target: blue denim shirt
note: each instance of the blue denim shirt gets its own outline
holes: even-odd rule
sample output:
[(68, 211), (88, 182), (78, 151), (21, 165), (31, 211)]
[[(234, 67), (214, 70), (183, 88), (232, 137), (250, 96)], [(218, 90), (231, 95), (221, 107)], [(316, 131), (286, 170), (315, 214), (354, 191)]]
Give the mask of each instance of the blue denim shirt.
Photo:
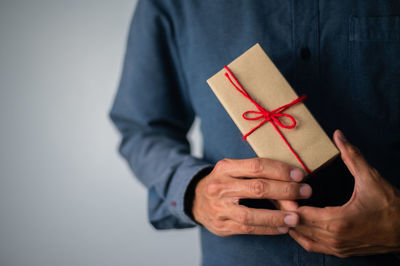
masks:
[[(207, 85), (206, 80), (257, 42), (262, 46), (298, 94), (308, 94), (306, 104), (329, 136), (339, 127), (353, 143), (358, 146), (372, 165), (395, 186), (400, 187), (400, 180), (397, 167), (400, 155), (400, 0), (349, 0), (343, 1), (315, 0), (143, 0), (138, 3), (131, 25), (122, 77), (110, 115), (122, 135), (120, 150), (138, 179), (148, 188), (148, 206), (150, 222), (159, 229), (192, 227), (196, 225), (184, 212), (183, 200), (187, 186), (196, 173), (223, 158), (248, 158), (256, 156), (249, 145), (241, 139), (241, 134)], [(306, 252), (287, 235), (277, 236), (259, 236), (241, 235), (222, 238), (214, 235), (201, 227), (202, 259), (204, 265), (400, 265), (394, 254), (342, 259), (331, 256)], [(201, 119), (201, 130), (204, 136), (204, 159), (192, 158), (186, 135), (196, 115)]]

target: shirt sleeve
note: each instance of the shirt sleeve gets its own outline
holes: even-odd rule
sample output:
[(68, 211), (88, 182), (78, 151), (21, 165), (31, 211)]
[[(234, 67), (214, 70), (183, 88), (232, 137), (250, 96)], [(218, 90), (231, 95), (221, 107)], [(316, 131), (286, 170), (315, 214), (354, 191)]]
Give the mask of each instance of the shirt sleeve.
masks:
[(150, 221), (155, 228), (160, 229), (193, 227), (197, 224), (184, 212), (184, 200), (186, 189), (194, 176), (206, 168), (210, 167), (209, 163), (190, 155), (190, 148), (186, 136), (194, 120), (194, 112), (187, 97), (185, 84), (174, 38), (170, 19), (156, 3), (156, 1), (145, 0), (138, 3), (131, 24), (122, 74), (119, 86), (110, 114), (111, 119), (122, 135), (122, 139), (119, 149), (120, 153), (126, 160), (136, 176), (148, 188), (148, 211)]

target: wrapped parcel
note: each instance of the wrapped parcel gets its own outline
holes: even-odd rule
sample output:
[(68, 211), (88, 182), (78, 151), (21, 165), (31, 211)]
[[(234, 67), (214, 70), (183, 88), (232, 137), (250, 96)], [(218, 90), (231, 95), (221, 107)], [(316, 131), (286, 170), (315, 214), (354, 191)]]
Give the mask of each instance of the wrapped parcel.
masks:
[(255, 152), (258, 157), (270, 158), (303, 168), (310, 174), (334, 158), (340, 153), (305, 105), (305, 96), (299, 97), (258, 43), (209, 79), (207, 82), (223, 106)]

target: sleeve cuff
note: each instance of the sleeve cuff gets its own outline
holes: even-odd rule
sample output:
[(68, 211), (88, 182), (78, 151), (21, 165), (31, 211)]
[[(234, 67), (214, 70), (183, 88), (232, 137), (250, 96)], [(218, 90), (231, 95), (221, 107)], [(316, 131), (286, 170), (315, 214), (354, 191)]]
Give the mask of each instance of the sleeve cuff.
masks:
[[(194, 220), (191, 214), (191, 203), (193, 200), (193, 194), (191, 195), (194, 191), (195, 185), (199, 180), (207, 174), (206, 172), (212, 170), (212, 165), (196, 158), (192, 157), (188, 157), (176, 170), (174, 177), (170, 184), (169, 191), (167, 198), (168, 203), (171, 213), (179, 219), (181, 223), (190, 226), (196, 226), (197, 224)], [(186, 205), (185, 202), (185, 197), (186, 199)], [(191, 201), (189, 205), (189, 201)]]

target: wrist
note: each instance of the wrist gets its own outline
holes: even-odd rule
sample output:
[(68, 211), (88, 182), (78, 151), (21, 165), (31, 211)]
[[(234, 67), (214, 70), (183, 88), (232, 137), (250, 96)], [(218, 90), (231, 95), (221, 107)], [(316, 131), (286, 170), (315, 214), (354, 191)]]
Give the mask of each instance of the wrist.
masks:
[(213, 166), (209, 166), (200, 170), (192, 179), (187, 187), (184, 197), (184, 211), (188, 217), (189, 216), (195, 223), (199, 224), (195, 219), (193, 213), (193, 203), (194, 201), (197, 184), (213, 170)]

